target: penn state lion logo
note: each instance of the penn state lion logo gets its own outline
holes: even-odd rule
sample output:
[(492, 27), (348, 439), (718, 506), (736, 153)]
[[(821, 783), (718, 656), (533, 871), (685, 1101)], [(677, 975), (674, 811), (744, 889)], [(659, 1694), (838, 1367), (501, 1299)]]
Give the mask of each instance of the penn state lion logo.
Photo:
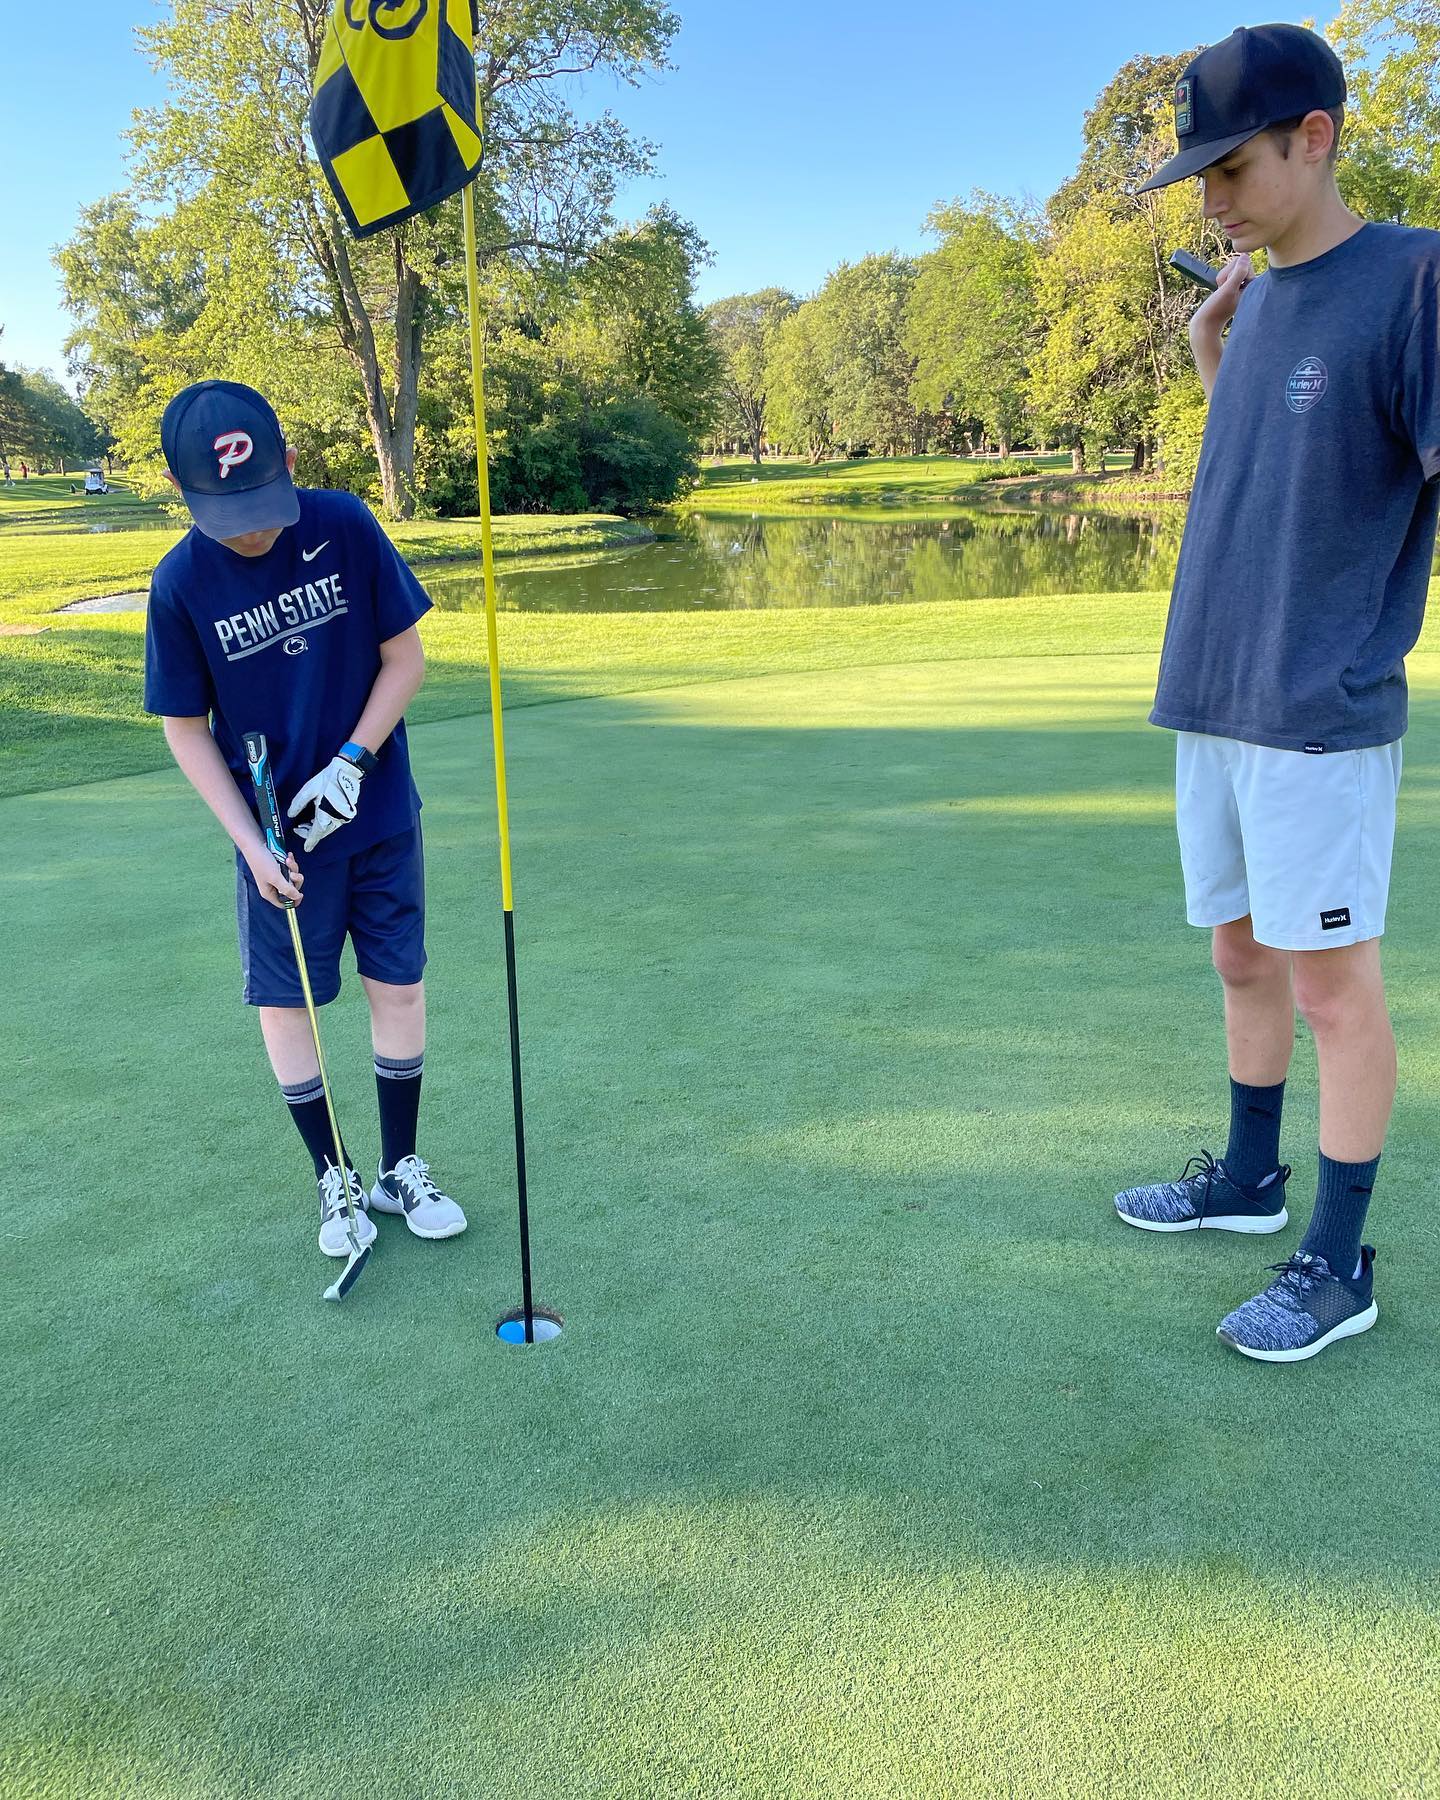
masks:
[(304, 636), (296, 635), (287, 639), (283, 645), (284, 653), (288, 656), (293, 656), (305, 653), (308, 648), (308, 643)]
[(1325, 397), (1329, 383), (1328, 369), (1319, 357), (1307, 356), (1297, 365), (1288, 378), (1286, 388), (1287, 404), (1292, 412), (1302, 414), (1312, 410)]

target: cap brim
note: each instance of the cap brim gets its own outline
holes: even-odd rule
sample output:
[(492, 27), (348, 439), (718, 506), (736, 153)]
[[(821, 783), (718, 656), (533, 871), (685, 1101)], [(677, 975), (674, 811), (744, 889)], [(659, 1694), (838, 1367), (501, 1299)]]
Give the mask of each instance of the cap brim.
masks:
[(1137, 189), (1136, 193), (1143, 193), (1176, 183), (1197, 175), (1261, 133), (1266, 127), (1261, 127), (1226, 138), (1218, 139), (1182, 152), (1168, 161), (1148, 180)]
[(211, 538), (222, 540), (292, 525), (298, 521), (300, 508), (293, 482), (288, 471), (261, 487), (222, 495), (204, 494), (181, 488), (182, 495), (197, 528)]

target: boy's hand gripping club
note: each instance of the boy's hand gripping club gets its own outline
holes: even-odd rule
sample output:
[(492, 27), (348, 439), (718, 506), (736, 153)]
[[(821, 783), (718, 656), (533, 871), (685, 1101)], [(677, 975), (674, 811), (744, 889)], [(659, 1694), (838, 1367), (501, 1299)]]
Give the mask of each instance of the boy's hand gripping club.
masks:
[[(370, 1246), (361, 1247), (347, 1164), (336, 1116), (321, 1043), (318, 1020), (294, 904), (282, 894), (311, 1032), (335, 1151), (335, 1165), (345, 1196), (349, 1257), (340, 1278), (324, 1293), (325, 1300), (342, 1300), (353, 1286), (370, 1255)], [(245, 752), (268, 849), (289, 879), (283, 825), (274, 786), (265, 736), (257, 732), (244, 733)]]

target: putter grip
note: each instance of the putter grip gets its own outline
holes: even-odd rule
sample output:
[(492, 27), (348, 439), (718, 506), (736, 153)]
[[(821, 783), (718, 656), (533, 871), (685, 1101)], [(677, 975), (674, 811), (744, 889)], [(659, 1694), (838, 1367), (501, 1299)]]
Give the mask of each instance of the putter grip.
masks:
[(1169, 261), (1171, 266), (1205, 289), (1212, 292), (1218, 287), (1218, 274), (1211, 266), (1200, 258), (1181, 248), (1171, 253)]
[(266, 738), (261, 732), (246, 732), (244, 736), (245, 751), (258, 806), (260, 821), (270, 852), (283, 869), (287, 865), (283, 824), (275, 792)]

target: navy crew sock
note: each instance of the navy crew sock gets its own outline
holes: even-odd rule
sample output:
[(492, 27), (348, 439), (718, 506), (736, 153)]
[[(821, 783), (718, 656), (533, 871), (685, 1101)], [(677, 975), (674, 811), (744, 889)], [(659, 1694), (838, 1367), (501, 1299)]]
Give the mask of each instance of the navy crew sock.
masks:
[(401, 1059), (383, 1057), (377, 1054), (374, 1061), (382, 1140), (382, 1168), (387, 1173), (392, 1172), (401, 1160), (416, 1153), (420, 1096), (424, 1061), (423, 1053), (417, 1057)]
[(1231, 1117), (1229, 1141), (1223, 1161), (1230, 1178), (1241, 1186), (1253, 1189), (1279, 1166), (1280, 1134), (1285, 1082), (1269, 1087), (1247, 1086), (1231, 1078)]
[(1352, 1279), (1360, 1259), (1362, 1233), (1380, 1158), (1357, 1164), (1337, 1163), (1321, 1153), (1319, 1163), (1319, 1178), (1315, 1210), (1298, 1252), (1324, 1256), (1334, 1272), (1345, 1279)]
[[(291, 1115), (313, 1160), (317, 1180), (322, 1179), (326, 1166), (334, 1162), (334, 1140), (324, 1096), (324, 1089), (318, 1074), (294, 1085), (281, 1084), (281, 1091), (290, 1109)], [(348, 1150), (341, 1142), (349, 1165)]]

